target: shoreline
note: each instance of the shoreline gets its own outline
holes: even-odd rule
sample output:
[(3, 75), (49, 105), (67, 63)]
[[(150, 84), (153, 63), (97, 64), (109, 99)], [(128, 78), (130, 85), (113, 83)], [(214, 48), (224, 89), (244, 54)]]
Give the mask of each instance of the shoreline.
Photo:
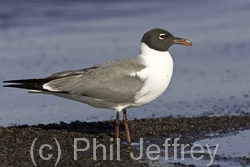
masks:
[[(132, 146), (130, 147), (126, 145), (125, 131), (122, 124), (120, 130), (121, 143), (120, 146), (120, 160), (117, 160), (117, 147), (111, 139), (114, 137), (114, 132), (115, 124), (113, 120), (101, 122), (82, 122), (76, 121), (68, 124), (63, 122), (56, 124), (49, 124), (45, 125), (41, 124), (29, 126), (30, 125), (23, 125), (0, 128), (1, 142), (0, 146), (1, 150), (0, 160), (1, 164), (7, 165), (32, 165), (31, 150), (33, 155), (34, 160), (38, 166), (43, 165), (43, 166), (54, 165), (57, 160), (58, 150), (56, 139), (60, 145), (61, 153), (60, 158), (58, 162), (58, 166), (77, 166), (81, 165), (111, 166), (148, 166), (158, 162), (149, 160), (145, 153), (139, 160), (134, 160), (131, 156), (132, 151), (134, 157), (140, 157), (140, 153), (138, 145), (140, 138), (144, 139), (143, 148), (144, 152), (148, 146), (152, 144), (159, 145), (160, 149), (163, 149), (164, 141), (169, 138), (170, 145), (174, 143), (174, 138), (179, 138), (179, 144), (190, 144), (190, 148), (193, 142), (204, 139), (227, 136), (235, 134), (241, 131), (250, 129), (250, 115), (242, 116), (221, 116), (209, 117), (205, 116), (188, 118), (182, 117), (177, 118), (171, 117), (143, 119), (135, 119), (129, 121), (131, 134)], [(78, 146), (77, 159), (74, 160), (74, 138), (84, 138), (90, 141), (89, 148), (83, 151), (86, 146), (86, 142), (79, 141)], [(243, 161), (240, 163), (246, 163), (250, 160), (246, 158), (233, 158), (216, 155), (214, 160), (228, 161)], [(94, 148), (93, 150), (93, 138), (96, 138), (96, 145), (99, 145), (96, 149), (96, 160), (93, 159)], [(106, 160), (103, 159), (103, 147), (99, 146), (104, 144), (107, 154)], [(168, 152), (169, 157), (174, 157), (174, 151), (171, 147)], [(172, 164), (177, 164), (185, 166), (185, 161), (179, 162), (171, 161)], [(209, 159), (209, 155), (204, 153), (204, 157), (201, 161)], [(30, 148), (35, 138), (37, 139), (32, 151)], [(41, 149), (41, 145), (44, 145), (42, 154), (39, 154), (39, 149)], [(51, 157), (49, 160), (44, 160), (38, 157), (42, 155), (44, 159)], [(158, 154), (163, 157), (165, 152), (162, 151)], [(44, 143), (50, 143), (51, 148), (47, 145)], [(214, 137), (209, 136), (209, 134), (214, 134)], [(111, 160), (111, 149), (113, 161)], [(212, 165), (216, 165), (215, 161)], [(155, 155), (151, 157), (157, 157)], [(179, 160), (180, 155), (178, 154)]]

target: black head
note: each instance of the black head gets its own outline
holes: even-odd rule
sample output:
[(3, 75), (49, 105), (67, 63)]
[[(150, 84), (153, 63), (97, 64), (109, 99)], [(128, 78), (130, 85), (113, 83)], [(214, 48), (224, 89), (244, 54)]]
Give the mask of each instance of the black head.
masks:
[(192, 46), (192, 42), (190, 40), (183, 38), (176, 37), (174, 36), (169, 32), (163, 29), (156, 28), (151, 30), (147, 32), (146, 32), (142, 38), (141, 42), (145, 43), (147, 46), (153, 49), (160, 51), (168, 51), (169, 47), (173, 45), (174, 44), (180, 44), (188, 46)]

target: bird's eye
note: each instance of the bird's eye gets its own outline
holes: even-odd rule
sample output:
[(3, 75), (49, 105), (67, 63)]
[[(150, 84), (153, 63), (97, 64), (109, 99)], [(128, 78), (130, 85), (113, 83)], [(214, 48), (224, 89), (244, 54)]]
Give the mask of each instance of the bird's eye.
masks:
[(159, 35), (159, 39), (162, 40), (167, 36), (163, 33)]

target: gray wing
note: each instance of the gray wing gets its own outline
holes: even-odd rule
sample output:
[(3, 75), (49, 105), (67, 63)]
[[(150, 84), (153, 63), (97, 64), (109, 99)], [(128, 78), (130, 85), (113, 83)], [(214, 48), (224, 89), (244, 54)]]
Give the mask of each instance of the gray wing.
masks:
[(141, 64), (136, 64), (135, 58), (120, 60), (102, 64), (81, 70), (69, 71), (62, 72), (50, 75), (49, 77), (56, 78), (45, 84), (46, 86), (50, 88), (50, 91), (58, 91), (67, 92), (73, 96), (86, 96), (94, 98), (105, 101), (110, 101), (119, 103), (126, 102), (133, 102), (135, 94), (141, 89), (145, 81), (136, 76), (129, 76), (129, 74), (138, 72), (138, 71), (142, 70), (145, 66)]

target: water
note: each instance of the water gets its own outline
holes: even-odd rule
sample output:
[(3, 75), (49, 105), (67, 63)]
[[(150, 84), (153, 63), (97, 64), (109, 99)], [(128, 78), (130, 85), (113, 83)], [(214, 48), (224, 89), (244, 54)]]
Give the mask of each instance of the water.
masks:
[[(140, 40), (144, 32), (155, 27), (167, 29), (176, 36), (188, 38), (193, 42), (194, 47), (175, 46), (171, 47), (170, 52), (173, 57), (175, 65), (174, 70), (174, 75), (169, 87), (163, 95), (153, 102), (145, 106), (129, 110), (129, 119), (138, 118), (159, 117), (173, 115), (189, 116), (235, 114), (239, 111), (249, 113), (249, 97), (250, 91), (249, 82), (250, 60), (248, 43), (250, 42), (250, 22), (247, 17), (250, 13), (250, 1), (232, 1), (206, 2), (194, 1), (190, 2), (184, 1), (173, 2), (159, 1), (146, 1), (142, 3), (138, 1), (125, 1), (121, 2), (107, 1), (88, 1), (84, 2), (78, 1), (41, 1), (37, 2), (31, 1), (0, 1), (0, 80), (44, 77), (51, 73), (72, 69), (78, 69), (88, 67), (103, 62), (130, 57), (139, 53)], [(1, 88), (0, 101), (1, 110), (0, 126), (7, 126), (15, 124), (27, 124), (50, 123), (62, 121), (67, 122), (78, 120), (83, 121), (96, 121), (114, 118), (115, 112), (103, 109), (96, 109), (84, 104), (46, 95), (29, 94), (24, 90)]]
[[(246, 158), (250, 159), (250, 146), (247, 144), (249, 140), (250, 136), (250, 131), (248, 130), (244, 130), (246, 131), (242, 131), (237, 134), (235, 134), (219, 138), (204, 139), (204, 140), (194, 142), (193, 145), (198, 144), (204, 147), (204, 149), (207, 143), (210, 147), (214, 147), (214, 149), (218, 143), (219, 145), (218, 150), (215, 155), (222, 157), (218, 160), (216, 160), (212, 163), (213, 165), (232, 166), (250, 166), (250, 163), (243, 162), (236, 158)], [(212, 161), (210, 160), (196, 161), (190, 158), (185, 162), (188, 164), (192, 164), (201, 165), (208, 164)], [(208, 153), (207, 149), (204, 153)], [(214, 134), (211, 135), (214, 136)]]

